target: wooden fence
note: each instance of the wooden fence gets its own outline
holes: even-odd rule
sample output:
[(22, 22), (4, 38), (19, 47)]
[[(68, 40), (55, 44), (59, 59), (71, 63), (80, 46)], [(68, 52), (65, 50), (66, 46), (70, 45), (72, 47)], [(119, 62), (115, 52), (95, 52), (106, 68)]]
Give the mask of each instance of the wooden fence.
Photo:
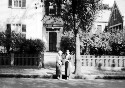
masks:
[[(18, 54), (10, 53), (12, 54), (1, 53), (0, 56), (0, 65), (4, 65), (17, 66), (38, 66), (40, 62), (41, 61), (44, 59), (44, 54)], [(40, 60), (41, 58), (42, 60)]]
[(10, 65), (11, 58), (9, 57), (11, 57), (10, 54), (2, 53), (0, 53), (0, 65)]

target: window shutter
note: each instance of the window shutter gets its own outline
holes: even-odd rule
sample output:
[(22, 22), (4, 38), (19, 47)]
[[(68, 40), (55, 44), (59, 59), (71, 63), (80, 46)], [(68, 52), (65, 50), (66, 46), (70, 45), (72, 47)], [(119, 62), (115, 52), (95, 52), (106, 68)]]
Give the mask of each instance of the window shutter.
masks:
[(8, 7), (11, 8), (12, 6), (12, 0), (8, 0)]
[(61, 15), (61, 5), (58, 5), (57, 8), (57, 15)]
[(45, 11), (46, 15), (49, 15), (49, 1), (46, 0), (45, 3)]
[(7, 30), (11, 30), (11, 24), (7, 24)]
[(11, 24), (7, 24), (6, 27), (7, 25), (6, 33), (6, 35), (9, 39), (11, 36)]
[(54, 7), (53, 14), (56, 15), (57, 13), (56, 7), (58, 6), (54, 5)]
[(22, 7), (26, 7), (26, 0), (22, 0)]
[(57, 0), (56, 4), (57, 2), (57, 15), (61, 15), (61, 5), (63, 1), (61, 0)]
[(26, 25), (24, 24), (22, 24), (22, 32), (26, 32)]

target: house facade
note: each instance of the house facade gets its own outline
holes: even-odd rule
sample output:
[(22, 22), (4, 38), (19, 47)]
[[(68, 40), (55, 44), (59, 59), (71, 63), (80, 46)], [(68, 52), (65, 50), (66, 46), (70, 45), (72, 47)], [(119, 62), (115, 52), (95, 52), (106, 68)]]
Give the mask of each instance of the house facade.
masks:
[(55, 5), (54, 0), (45, 0), (44, 3), (45, 3), (44, 6), (44, 10), (45, 14), (44, 12), (43, 25), (43, 29), (44, 33), (43, 34), (43, 38), (46, 44), (46, 50), (51, 52), (56, 51), (58, 51), (60, 46), (61, 35), (63, 31), (63, 22), (61, 18), (57, 17), (54, 17), (52, 16), (61, 15), (61, 7), (58, 8), (56, 4)]
[(116, 2), (115, 0), (111, 11), (111, 12), (108, 23), (108, 30), (106, 31), (112, 32), (116, 32), (123, 29), (123, 17)]
[(57, 51), (59, 48), (61, 36), (61, 34), (63, 27), (62, 23), (63, 23), (61, 19), (54, 18), (53, 20), (51, 17), (51, 15), (59, 14), (59, 9), (57, 12), (57, 8), (54, 4), (52, 0), (46, 0), (44, 4), (44, 0), (40, 1), (42, 0), (1, 0), (0, 7), (0, 31), (5, 31), (7, 29), (11, 29), (9, 30), (14, 31), (22, 34), (22, 37), (24, 37), (28, 39), (40, 39), (44, 41), (46, 45), (46, 51)]

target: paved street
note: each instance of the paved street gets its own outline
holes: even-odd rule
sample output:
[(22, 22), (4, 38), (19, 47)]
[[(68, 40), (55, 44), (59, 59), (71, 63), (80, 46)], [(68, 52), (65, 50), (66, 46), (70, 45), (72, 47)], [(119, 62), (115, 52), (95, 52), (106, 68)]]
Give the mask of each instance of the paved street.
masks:
[(65, 80), (49, 79), (40, 79), (24, 78), (1, 78), (0, 81), (0, 88), (125, 88), (125, 80), (98, 80), (100, 79), (96, 80), (83, 80), (79, 79), (75, 80), (76, 79), (68, 80), (69, 81)]

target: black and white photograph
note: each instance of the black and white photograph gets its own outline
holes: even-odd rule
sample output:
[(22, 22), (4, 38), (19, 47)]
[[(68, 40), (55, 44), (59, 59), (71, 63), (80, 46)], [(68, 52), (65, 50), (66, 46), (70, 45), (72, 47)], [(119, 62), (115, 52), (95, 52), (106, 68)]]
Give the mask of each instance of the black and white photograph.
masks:
[(0, 0), (0, 88), (125, 88), (125, 0)]

